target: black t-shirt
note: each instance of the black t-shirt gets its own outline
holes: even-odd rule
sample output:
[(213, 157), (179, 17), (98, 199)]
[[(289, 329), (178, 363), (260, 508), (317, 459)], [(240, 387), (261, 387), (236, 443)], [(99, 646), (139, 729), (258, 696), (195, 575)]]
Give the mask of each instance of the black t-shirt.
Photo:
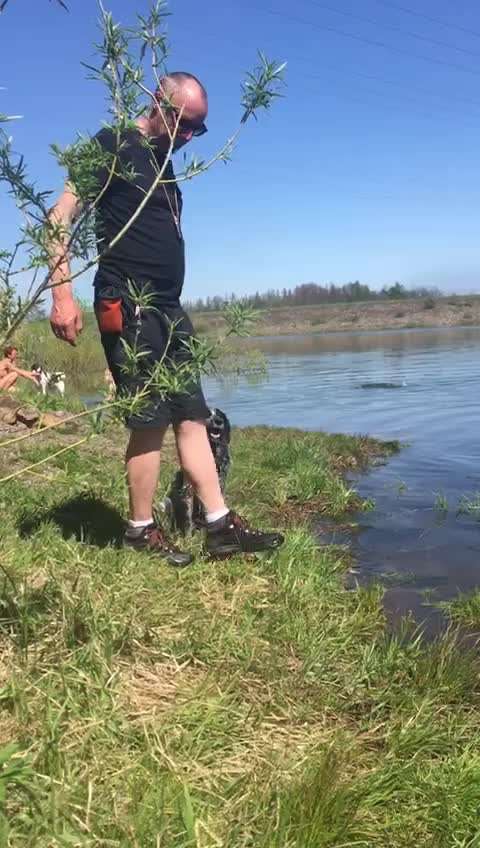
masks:
[[(99, 262), (95, 283), (97, 290), (110, 286), (124, 289), (128, 278), (141, 288), (146, 284), (158, 295), (157, 302), (168, 304), (178, 303), (184, 281), (185, 265), (184, 244), (180, 227), (182, 197), (176, 183), (158, 185), (146, 205), (127, 231)], [(112, 130), (102, 129), (95, 137), (108, 152), (117, 156), (120, 163), (99, 202), (96, 212), (96, 231), (99, 254), (128, 222), (153, 184), (156, 174), (152, 156), (159, 168), (164, 163), (165, 155), (150, 148), (139, 130), (128, 130), (123, 133), (118, 144), (118, 137)], [(97, 173), (98, 187), (105, 186), (111, 167), (106, 167)], [(170, 161), (161, 180), (175, 180), (175, 175)], [(125, 169), (135, 173), (134, 180), (125, 179)]]

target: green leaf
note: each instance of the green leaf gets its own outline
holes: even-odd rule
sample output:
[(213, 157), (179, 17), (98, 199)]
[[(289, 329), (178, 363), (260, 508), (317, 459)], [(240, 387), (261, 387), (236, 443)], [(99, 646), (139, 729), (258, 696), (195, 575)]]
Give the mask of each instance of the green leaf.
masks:
[(182, 788), (182, 794), (179, 800), (180, 811), (185, 828), (190, 839), (196, 840), (195, 825), (196, 820), (192, 800), (187, 785), (183, 783)]
[(243, 124), (251, 117), (257, 118), (257, 110), (262, 109), (268, 109), (275, 98), (281, 96), (278, 87), (284, 83), (284, 71), (286, 67), (286, 62), (279, 64), (273, 61), (269, 61), (263, 53), (259, 51), (260, 64), (252, 72), (248, 72), (242, 87), (243, 96), (241, 103), (245, 110), (241, 120)]
[(12, 743), (0, 749), (0, 767), (4, 766), (12, 757), (15, 754), (19, 752), (19, 747), (16, 743)]

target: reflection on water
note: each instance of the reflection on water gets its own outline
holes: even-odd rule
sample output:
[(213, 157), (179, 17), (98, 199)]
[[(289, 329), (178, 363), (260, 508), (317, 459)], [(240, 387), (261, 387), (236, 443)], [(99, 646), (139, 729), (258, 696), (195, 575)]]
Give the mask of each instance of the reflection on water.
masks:
[[(362, 495), (376, 499), (376, 511), (361, 517), (362, 530), (352, 541), (360, 566), (360, 579), (388, 579), (387, 610), (405, 613), (411, 610), (422, 620), (431, 616), (430, 626), (435, 626), (438, 613), (428, 604), (480, 586), (480, 523), (470, 516), (456, 515), (460, 497), (480, 490), (480, 450), (477, 435), (480, 412), (479, 388), (480, 330), (472, 327), (435, 330), (416, 330), (256, 339), (254, 343), (264, 351), (269, 361), (269, 381), (257, 387), (244, 384), (222, 387), (212, 382), (206, 385), (210, 402), (225, 408), (235, 425), (265, 424), (352, 433), (365, 433), (387, 439), (398, 438), (409, 445), (383, 467), (374, 469), (358, 482)], [(441, 514), (434, 506), (439, 492), (448, 501), (449, 509)]]
[(241, 341), (242, 346), (261, 350), (268, 354), (281, 354), (298, 355), (340, 351), (355, 352), (371, 351), (377, 349), (391, 352), (414, 347), (436, 348), (451, 344), (457, 344), (477, 338), (480, 327), (445, 327), (440, 329), (433, 328), (367, 331), (355, 332), (315, 333), (307, 335), (265, 336), (250, 337)]

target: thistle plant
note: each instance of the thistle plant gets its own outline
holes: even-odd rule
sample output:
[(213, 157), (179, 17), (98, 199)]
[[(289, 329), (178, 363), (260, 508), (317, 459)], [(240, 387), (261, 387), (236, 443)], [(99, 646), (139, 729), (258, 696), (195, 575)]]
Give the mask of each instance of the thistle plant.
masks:
[[(50, 191), (38, 187), (30, 177), (24, 157), (15, 150), (13, 138), (6, 129), (19, 117), (0, 114), (0, 182), (6, 184), (8, 193), (20, 212), (22, 220), (14, 246), (0, 251), (0, 347), (10, 341), (33, 309), (43, 300), (48, 289), (57, 284), (53, 282), (55, 272), (66, 257), (75, 262), (75, 270), (66, 282), (71, 282), (91, 268), (122, 238), (139, 215), (159, 185), (167, 184), (166, 169), (172, 155), (182, 114), (182, 110), (174, 113), (173, 129), (168, 128), (169, 149), (164, 161), (158, 164), (152, 148), (150, 157), (155, 175), (152, 184), (127, 223), (109, 242), (97, 242), (94, 230), (95, 210), (113, 177), (136, 182), (134, 169), (121, 162), (118, 155), (105, 151), (95, 138), (80, 136), (64, 149), (52, 143), (51, 150), (59, 166), (67, 171), (68, 181), (79, 202), (79, 212), (71, 229), (67, 230), (53, 215), (50, 206), (52, 199)], [(117, 137), (117, 151), (121, 149), (123, 132), (129, 128), (157, 102), (162, 79), (168, 72), (167, 65), (169, 50), (165, 27), (169, 12), (164, 0), (154, 0), (148, 15), (137, 15), (135, 26), (127, 28), (120, 25), (98, 0), (101, 37), (96, 46), (97, 63), (85, 65), (88, 77), (102, 84), (106, 90), (108, 119), (105, 124)], [(190, 343), (191, 363), (176, 366), (166, 358), (145, 376), (146, 352), (134, 347), (125, 350), (125, 367), (144, 375), (144, 386), (138, 397), (118, 399), (116, 403), (124, 413), (143, 403), (152, 391), (169, 394), (187, 389), (194, 376), (213, 371), (220, 354), (222, 340), (214, 344), (193, 339)], [(251, 117), (257, 119), (259, 112), (270, 108), (280, 93), (285, 65), (270, 61), (260, 52), (258, 64), (247, 76), (241, 91), (241, 114), (238, 128), (209, 159), (185, 158), (182, 170), (176, 175), (176, 182), (190, 180), (207, 171), (218, 162), (230, 160), (240, 132)], [(225, 339), (232, 334), (246, 335), (255, 317), (249, 308), (236, 303), (225, 310)], [(20, 273), (31, 277), (26, 294), (20, 296), (16, 290), (15, 279)], [(136, 290), (135, 296), (140, 309), (154, 308), (148, 301), (149, 293)], [(108, 173), (107, 181), (101, 186), (96, 182), (99, 169)], [(167, 110), (170, 104), (167, 95), (160, 103)], [(148, 149), (151, 142), (145, 137), (144, 143)]]

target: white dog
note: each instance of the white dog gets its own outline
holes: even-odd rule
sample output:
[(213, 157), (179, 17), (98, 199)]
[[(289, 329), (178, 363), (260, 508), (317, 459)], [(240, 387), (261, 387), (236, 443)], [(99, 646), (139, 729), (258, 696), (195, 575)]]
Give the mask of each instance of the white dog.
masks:
[(39, 390), (45, 395), (50, 391), (58, 393), (63, 399), (65, 392), (65, 373), (60, 371), (50, 372), (46, 371), (43, 367), (35, 363), (32, 368), (32, 373), (37, 377)]

